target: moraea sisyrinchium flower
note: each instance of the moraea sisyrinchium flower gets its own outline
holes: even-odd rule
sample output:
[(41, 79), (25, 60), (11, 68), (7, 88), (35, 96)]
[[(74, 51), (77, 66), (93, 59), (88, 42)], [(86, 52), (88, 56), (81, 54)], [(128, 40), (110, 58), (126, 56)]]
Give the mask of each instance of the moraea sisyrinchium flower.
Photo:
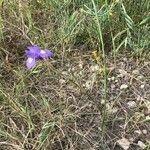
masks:
[(27, 47), (26, 54), (27, 58), (26, 63), (27, 68), (30, 69), (35, 65), (36, 61), (37, 60), (41, 58), (43, 59), (46, 58), (52, 57), (53, 53), (49, 50), (48, 49), (42, 50), (36, 45), (32, 45), (32, 46)]

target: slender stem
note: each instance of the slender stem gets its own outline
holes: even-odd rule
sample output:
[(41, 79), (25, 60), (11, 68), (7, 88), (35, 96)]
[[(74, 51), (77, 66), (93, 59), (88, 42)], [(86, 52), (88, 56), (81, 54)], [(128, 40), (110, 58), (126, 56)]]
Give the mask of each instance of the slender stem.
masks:
[(112, 30), (112, 25), (111, 27), (112, 23), (110, 17), (110, 13), (108, 12), (109, 10), (108, 6), (108, 2), (109, 1), (105, 0), (105, 3), (107, 7), (107, 10), (108, 14), (107, 12), (108, 22), (109, 28), (112, 42), (113, 50), (113, 52), (114, 62), (116, 66), (116, 48), (114, 40), (113, 36), (114, 38)]
[(104, 107), (102, 117), (102, 122), (101, 127), (103, 135), (105, 131), (105, 126), (106, 118), (107, 114), (105, 113), (107, 113), (106, 110), (107, 93), (107, 75), (106, 64), (106, 60), (105, 51), (103, 37), (102, 32), (102, 28), (101, 23), (99, 19), (98, 13), (94, 0), (92, 0), (93, 5), (95, 14), (96, 23), (98, 30), (98, 36), (99, 44), (101, 47), (103, 58), (103, 70), (104, 82), (104, 86), (103, 84), (104, 88), (104, 97), (103, 97), (105, 102), (104, 103)]

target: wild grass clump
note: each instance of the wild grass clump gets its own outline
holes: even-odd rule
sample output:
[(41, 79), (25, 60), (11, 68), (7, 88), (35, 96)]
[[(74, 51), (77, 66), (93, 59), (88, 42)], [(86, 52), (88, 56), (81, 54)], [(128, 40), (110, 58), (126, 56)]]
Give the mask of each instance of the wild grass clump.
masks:
[[(0, 149), (14, 149), (18, 150), (33, 149), (37, 150), (64, 149), (89, 149), (89, 147), (96, 149), (109, 149), (108, 134), (107, 130), (110, 122), (114, 125), (117, 114), (111, 121), (108, 110), (108, 104), (112, 98), (114, 101), (112, 108), (115, 104), (122, 105), (117, 98), (123, 93), (121, 92), (115, 97), (110, 97), (110, 89), (108, 79), (119, 61), (125, 58), (119, 58), (120, 55), (133, 54), (138, 58), (143, 59), (144, 55), (149, 56), (150, 38), (149, 25), (150, 17), (149, 10), (150, 4), (149, 0), (141, 0), (137, 2), (133, 0), (44, 0), (0, 0), (0, 84)], [(33, 44), (37, 44), (43, 49), (47, 48), (52, 50), (54, 54), (51, 60), (39, 60), (33, 69), (27, 69), (25, 65), (25, 51), (26, 47)], [(131, 74), (126, 73), (127, 78), (132, 77), (132, 80), (141, 80), (133, 77)], [(90, 77), (90, 89), (88, 92), (87, 82)], [(128, 116), (121, 118), (126, 123)], [(90, 55), (94, 50), (94, 60)], [(141, 123), (141, 118), (135, 124), (137, 125)], [(109, 65), (113, 62), (114, 66)], [(97, 140), (96, 144), (92, 141)], [(111, 60), (108, 60), (110, 55)]]

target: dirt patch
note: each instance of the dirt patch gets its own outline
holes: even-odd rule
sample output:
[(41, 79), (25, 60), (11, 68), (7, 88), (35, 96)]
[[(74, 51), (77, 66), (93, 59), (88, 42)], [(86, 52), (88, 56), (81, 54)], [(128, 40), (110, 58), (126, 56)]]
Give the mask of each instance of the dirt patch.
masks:
[[(107, 112), (107, 119), (105, 123), (105, 133), (103, 137), (101, 128), (102, 120), (102, 115), (104, 107), (104, 102), (103, 97), (104, 93), (103, 82), (104, 80), (102, 72), (102, 63), (98, 64), (91, 58), (91, 53), (85, 52), (77, 52), (76, 54), (63, 62), (59, 61), (47, 61), (41, 65), (39, 69), (40, 73), (36, 74), (32, 74), (25, 78), (24, 82), (25, 87), (19, 96), (15, 95), (21, 106), (27, 106), (31, 114), (30, 114), (34, 128), (27, 138), (27, 142), (23, 144), (25, 149), (34, 149), (35, 143), (41, 133), (43, 126), (43, 122), (54, 123), (54, 127), (48, 130), (48, 135), (45, 142), (45, 149), (55, 149), (59, 150), (64, 149), (87, 150), (98, 150), (102, 149), (109, 150), (121, 150), (121, 146), (117, 144), (117, 141), (122, 138), (126, 138), (129, 140), (130, 144), (129, 150), (138, 149), (142, 149), (138, 145), (139, 140), (147, 145), (150, 139), (149, 109), (150, 87), (149, 73), (150, 67), (150, 62), (140, 62), (126, 55), (122, 55), (118, 57), (115, 65), (111, 56), (107, 60), (108, 71), (107, 98), (106, 106)], [(24, 133), (28, 133), (28, 128), (23, 118), (20, 118), (20, 124), (18, 124), (17, 117), (13, 118), (14, 114), (19, 115), (11, 110), (10, 114), (4, 113), (6, 124), (9, 122), (9, 126), (17, 125), (18, 130), (22, 130)], [(23, 143), (24, 139), (22, 136), (19, 142)], [(17, 81), (17, 76), (13, 73), (13, 77)], [(12, 118), (13, 123), (9, 120), (8, 115)], [(13, 132), (12, 130), (7, 128), (7, 132)], [(8, 111), (3, 109), (3, 112)], [(11, 140), (15, 141), (16, 139)]]

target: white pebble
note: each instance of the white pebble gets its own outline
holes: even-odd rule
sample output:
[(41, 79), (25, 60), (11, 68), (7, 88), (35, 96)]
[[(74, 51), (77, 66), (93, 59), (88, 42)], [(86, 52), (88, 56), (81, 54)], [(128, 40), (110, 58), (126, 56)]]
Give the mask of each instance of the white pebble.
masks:
[(128, 88), (128, 85), (126, 84), (122, 84), (120, 87), (120, 89), (124, 89)]
[(64, 84), (66, 81), (64, 79), (60, 79), (59, 82), (60, 84)]
[(137, 106), (135, 101), (129, 101), (127, 104), (129, 108), (135, 108)]
[(118, 145), (120, 145), (120, 148), (121, 146), (124, 150), (128, 150), (130, 146), (130, 143), (128, 139), (124, 138), (121, 139), (117, 141)]
[(116, 83), (119, 81), (116, 79), (115, 82)]
[(139, 135), (141, 135), (141, 131), (140, 130), (136, 130), (133, 132)]
[(111, 80), (114, 81), (115, 79), (114, 75), (112, 78), (111, 76)]
[(146, 148), (146, 146), (142, 141), (138, 141), (137, 145), (141, 148), (144, 149)]
[(140, 79), (138, 80), (143, 79), (143, 76), (142, 75), (138, 76), (137, 79)]
[(143, 134), (147, 134), (148, 133), (146, 129), (144, 129), (142, 130)]
[(139, 87), (142, 89), (146, 86), (144, 84)]
[(90, 70), (93, 72), (98, 71), (99, 67), (98, 65), (94, 65), (90, 67)]
[(139, 74), (139, 70), (134, 70), (133, 69), (132, 74), (136, 75)]

